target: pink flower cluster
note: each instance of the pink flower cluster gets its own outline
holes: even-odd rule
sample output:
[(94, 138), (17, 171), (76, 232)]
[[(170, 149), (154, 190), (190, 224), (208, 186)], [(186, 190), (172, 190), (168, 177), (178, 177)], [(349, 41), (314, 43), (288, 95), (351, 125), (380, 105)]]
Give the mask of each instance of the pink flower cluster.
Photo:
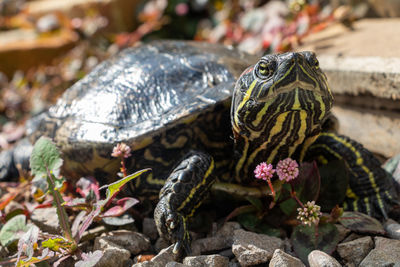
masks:
[(298, 163), (294, 160), (290, 158), (286, 158), (286, 159), (279, 161), (276, 167), (276, 170), (274, 169), (272, 164), (268, 164), (265, 162), (263, 162), (256, 166), (255, 170), (254, 171), (255, 177), (258, 179), (267, 180), (272, 178), (275, 172), (276, 172), (280, 180), (288, 182), (294, 179), (298, 176), (299, 172), (299, 167)]
[(256, 167), (254, 171), (255, 177), (258, 179), (266, 180), (272, 178), (274, 173), (275, 173), (275, 168), (274, 170), (272, 164), (268, 164), (265, 162), (263, 162), (256, 166)]
[(111, 155), (113, 157), (120, 157), (127, 158), (131, 156), (131, 148), (127, 145), (124, 143), (118, 143), (113, 149), (113, 151)]
[(278, 162), (277, 167), (277, 172), (279, 179), (288, 182), (294, 179), (298, 176), (299, 172), (299, 167), (298, 163), (290, 158), (288, 158)]

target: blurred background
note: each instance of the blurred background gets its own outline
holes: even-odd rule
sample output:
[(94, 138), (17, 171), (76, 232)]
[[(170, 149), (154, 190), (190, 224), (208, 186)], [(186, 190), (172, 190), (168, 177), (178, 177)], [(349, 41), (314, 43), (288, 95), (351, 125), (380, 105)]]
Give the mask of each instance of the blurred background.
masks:
[[(99, 63), (123, 49), (156, 39), (180, 39), (202, 41), (231, 45), (253, 54), (261, 55), (265, 53), (281, 52), (305, 48), (324, 54), (326, 49), (335, 49), (338, 35), (350, 36), (364, 27), (366, 32), (373, 36), (382, 29), (389, 31), (396, 27), (391, 18), (400, 16), (400, 0), (370, 0), (366, 1), (348, 0), (225, 0), (152, 0), (148, 1), (132, 0), (0, 0), (0, 150), (7, 148), (24, 134), (24, 123), (26, 119), (44, 110), (55, 101), (62, 92), (84, 76)], [(356, 41), (344, 41), (357, 55), (366, 43), (383, 42), (386, 49), (380, 49), (383, 54), (386, 50), (390, 52), (389, 43), (393, 43), (398, 48), (398, 43), (387, 39), (371, 38), (366, 41), (360, 37), (355, 37)], [(390, 95), (378, 97), (396, 100), (397, 96)], [(379, 24), (382, 20), (389, 21), (390, 27)], [(398, 150), (389, 153), (377, 152), (387, 157)], [(345, 50), (332, 52), (340, 56)], [(396, 102), (390, 103), (396, 113)], [(369, 23), (356, 25), (360, 21), (365, 20)], [(342, 95), (350, 95), (347, 91)]]

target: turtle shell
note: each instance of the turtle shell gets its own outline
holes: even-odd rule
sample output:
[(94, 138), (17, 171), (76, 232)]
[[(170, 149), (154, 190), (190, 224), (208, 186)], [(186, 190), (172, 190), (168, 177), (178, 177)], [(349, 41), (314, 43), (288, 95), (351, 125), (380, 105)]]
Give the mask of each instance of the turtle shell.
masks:
[[(156, 137), (162, 135), (166, 138), (178, 139), (179, 132), (166, 134), (168, 130), (187, 127), (189, 121), (193, 121), (206, 110), (213, 109), (216, 105), (229, 101), (236, 80), (244, 69), (254, 62), (256, 58), (234, 49), (218, 45), (193, 42), (167, 41), (158, 41), (125, 50), (96, 67), (93, 71), (66, 91), (54, 106), (45, 113), (38, 117), (30, 130), (32, 142), (44, 135), (52, 138), (64, 154), (64, 171), (73, 177), (101, 172), (108, 173), (118, 170), (118, 162), (110, 160), (110, 154), (113, 146), (119, 142), (125, 142), (135, 151), (142, 150), (143, 153), (135, 157), (145, 157), (143, 149), (156, 143), (160, 154), (166, 145), (160, 145), (161, 139)], [(147, 167), (136, 162), (132, 168)], [(146, 158), (155, 157), (154, 153)], [(190, 138), (186, 142), (194, 142)], [(188, 143), (185, 148), (192, 146)]]

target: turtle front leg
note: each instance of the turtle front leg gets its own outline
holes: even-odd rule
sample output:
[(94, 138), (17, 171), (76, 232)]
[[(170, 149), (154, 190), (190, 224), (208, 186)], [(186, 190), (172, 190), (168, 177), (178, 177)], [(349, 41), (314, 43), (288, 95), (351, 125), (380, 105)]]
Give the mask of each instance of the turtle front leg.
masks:
[(377, 158), (360, 144), (350, 138), (332, 133), (322, 133), (314, 143), (310, 147), (307, 152), (306, 159), (315, 159), (321, 164), (326, 164), (330, 161), (335, 160), (343, 160), (348, 169), (349, 181), (349, 186), (346, 193), (346, 197), (344, 205), (344, 209), (359, 211), (375, 217), (382, 217), (387, 218), (387, 211), (391, 209), (392, 205), (397, 202), (398, 194), (395, 189), (394, 185), (394, 181), (390, 174), (385, 171), (381, 166)]
[(179, 254), (184, 251), (189, 255), (191, 251), (190, 246), (191, 239), (188, 230), (188, 218), (192, 216), (208, 193), (215, 180), (213, 175), (214, 167), (214, 162), (211, 156), (198, 152), (191, 152), (172, 172), (166, 181), (165, 185), (161, 190), (159, 195), (160, 199), (154, 211), (154, 217), (159, 234), (165, 239), (172, 243), (176, 243), (173, 250), (175, 254)]

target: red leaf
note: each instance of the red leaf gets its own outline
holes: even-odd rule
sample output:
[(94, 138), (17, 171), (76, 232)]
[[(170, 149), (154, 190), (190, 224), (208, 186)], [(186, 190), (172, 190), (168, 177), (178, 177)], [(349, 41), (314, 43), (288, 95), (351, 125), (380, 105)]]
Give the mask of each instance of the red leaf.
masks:
[(127, 197), (117, 201), (117, 205), (109, 209), (105, 212), (103, 214), (101, 217), (117, 217), (121, 215), (127, 210), (139, 202), (137, 199)]
[(2, 198), (0, 204), (0, 210), (2, 210), (18, 195), (14, 193), (9, 193), (7, 194), (3, 197)]
[(91, 177), (83, 177), (81, 178), (80, 178), (76, 185), (77, 187), (76, 192), (80, 194), (81, 194), (81, 196), (85, 198), (89, 195), (91, 191), (93, 192), (96, 198), (96, 200), (99, 200), (100, 199), (99, 188), (99, 184), (97, 180), (95, 178)]

